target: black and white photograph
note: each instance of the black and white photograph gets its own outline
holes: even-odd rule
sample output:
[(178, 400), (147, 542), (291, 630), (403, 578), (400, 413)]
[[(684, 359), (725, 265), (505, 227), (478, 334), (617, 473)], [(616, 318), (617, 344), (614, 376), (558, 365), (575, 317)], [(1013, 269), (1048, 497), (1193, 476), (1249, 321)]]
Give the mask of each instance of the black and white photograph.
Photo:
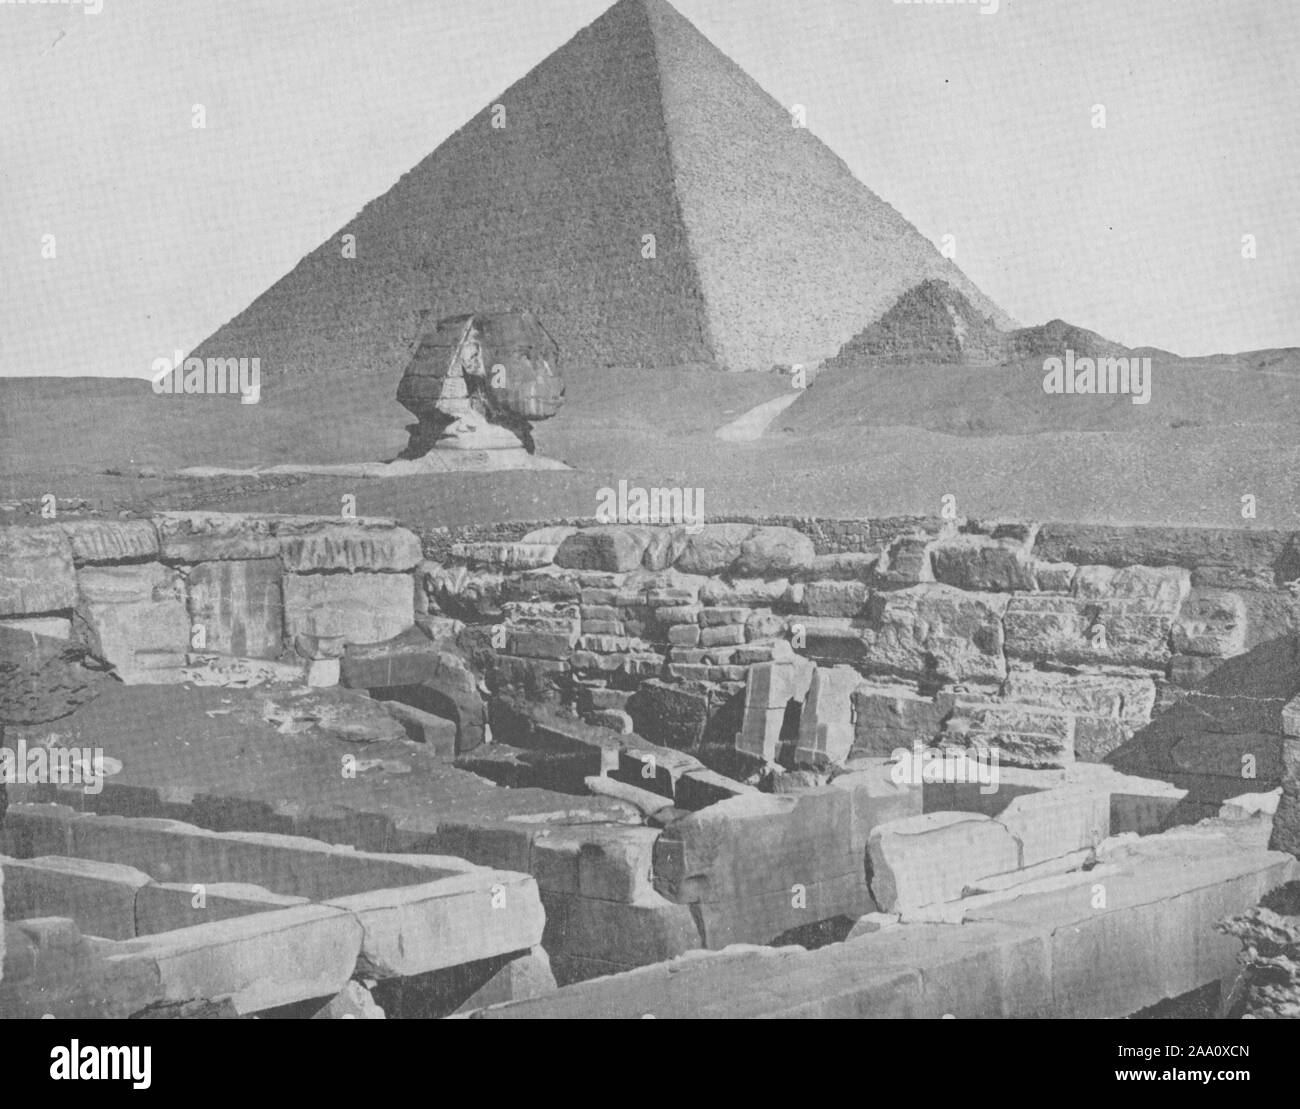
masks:
[[(1216, 1086), (1263, 1077), (1262, 1022), (1300, 1015), (1300, 7), (1261, 0), (0, 0), (0, 1020), (50, 1023), (24, 1078), (165, 1089), (150, 1071), (230, 1040), (270, 1053), (279, 1039), (247, 1021), (735, 1019), (953, 1021), (985, 1051), (1015, 1056), (991, 1020), (1090, 1021), (1087, 1082)], [(875, 1053), (915, 1043), (923, 1028), (877, 1025)]]

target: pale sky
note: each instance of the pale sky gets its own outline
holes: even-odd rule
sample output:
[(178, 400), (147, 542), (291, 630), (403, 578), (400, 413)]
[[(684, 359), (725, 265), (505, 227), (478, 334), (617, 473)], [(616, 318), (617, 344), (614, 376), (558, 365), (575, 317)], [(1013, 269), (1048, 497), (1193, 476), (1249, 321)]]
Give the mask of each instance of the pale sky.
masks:
[[(1300, 344), (1300, 3), (1283, 0), (1005, 0), (994, 15), (972, 6), (905, 6), (886, 0), (677, 0), (678, 9), (780, 101), (805, 105), (809, 126), (871, 187), (933, 240), (956, 235), (958, 264), (990, 296), (1025, 325), (1062, 318), (1130, 345), (1151, 344), (1189, 355)], [(148, 376), (153, 359), (193, 349), (496, 96), (610, 5), (604, 0), (104, 0), (97, 15), (77, 5), (35, 6), (0, 2), (0, 374)], [(1091, 126), (1095, 104), (1106, 105), (1106, 129)], [(1257, 258), (1241, 257), (1246, 234), (1255, 235)], [(204, 105), (206, 129), (191, 126), (194, 104)], [(54, 235), (54, 258), (41, 257), (47, 235)]]

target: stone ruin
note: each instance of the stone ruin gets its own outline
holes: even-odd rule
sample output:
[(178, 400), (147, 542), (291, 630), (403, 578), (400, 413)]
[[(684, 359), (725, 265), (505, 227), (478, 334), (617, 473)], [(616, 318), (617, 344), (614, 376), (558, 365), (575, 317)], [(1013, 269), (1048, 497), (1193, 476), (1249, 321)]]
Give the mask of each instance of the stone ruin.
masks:
[[(931, 520), (730, 519), (700, 528), (519, 524), (414, 532), (391, 521), (164, 513), (132, 521), (86, 521), (0, 530), (0, 640), (7, 747), (100, 749), (116, 769), (93, 795), (66, 781), (11, 782), (0, 846), (6, 921), (0, 1015), (155, 1016), (973, 1016), (1294, 1015), (1300, 806), (1300, 612), (1296, 536), (1282, 532)], [(997, 786), (907, 771), (915, 750), (999, 754)]]
[(418, 418), (403, 458), (418, 458), (432, 451), (524, 451), (535, 454), (531, 422), (556, 416), (563, 403), (565, 390), (556, 343), (530, 312), (491, 312), (445, 318), (419, 336), (413, 357), (399, 384), (397, 400)]

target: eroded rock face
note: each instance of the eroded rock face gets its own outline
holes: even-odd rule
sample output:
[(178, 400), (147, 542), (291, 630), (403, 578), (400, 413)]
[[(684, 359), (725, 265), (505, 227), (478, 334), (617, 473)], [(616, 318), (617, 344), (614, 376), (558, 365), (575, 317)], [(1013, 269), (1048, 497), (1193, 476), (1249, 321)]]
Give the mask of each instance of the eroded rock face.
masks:
[(1245, 949), (1239, 958), (1246, 968), (1245, 1016), (1258, 1019), (1277, 1018), (1300, 1018), (1300, 882), (1290, 882), (1269, 893), (1260, 905), (1246, 913), (1220, 922), (1216, 928), (1241, 940)]
[(420, 419), (404, 457), (417, 457), (432, 449), (511, 449), (522, 445), (532, 454), (531, 422), (553, 417), (563, 404), (565, 389), (560, 369), (558, 348), (536, 317), (527, 312), (489, 312), (443, 319), (422, 334), (399, 386), (397, 400)]

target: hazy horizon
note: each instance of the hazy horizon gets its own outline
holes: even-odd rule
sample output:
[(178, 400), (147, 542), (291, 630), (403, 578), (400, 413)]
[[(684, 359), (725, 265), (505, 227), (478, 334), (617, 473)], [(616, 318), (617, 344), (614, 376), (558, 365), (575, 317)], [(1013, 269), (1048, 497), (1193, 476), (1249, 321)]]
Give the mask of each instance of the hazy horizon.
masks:
[[(956, 262), (985, 293), (1026, 326), (1058, 317), (1130, 346), (1156, 346), (1189, 356), (1300, 345), (1300, 207), (1296, 9), (1259, 0), (1132, 5), (1120, 0), (1038, 6), (1006, 0), (989, 16), (972, 5), (904, 5), (885, 0), (750, 1), (676, 0), (674, 6), (780, 102), (806, 106), (808, 125), (871, 188), (937, 244), (948, 233), (957, 238)], [(502, 92), (609, 7), (608, 0), (553, 0), (544, 12), (521, 0), (324, 0), (301, 5), (255, 0), (226, 5), (170, 5), (160, 0), (105, 0), (98, 15), (74, 5), (0, 5), (0, 209), (7, 217), (0, 245), (0, 375), (148, 377), (153, 359), (194, 349)], [(1258, 258), (1241, 257), (1245, 234), (1256, 237)], [(206, 128), (191, 127), (192, 105), (204, 105)], [(1091, 126), (1096, 103), (1106, 105), (1106, 129)], [(55, 235), (56, 257), (41, 257), (46, 235)]]

